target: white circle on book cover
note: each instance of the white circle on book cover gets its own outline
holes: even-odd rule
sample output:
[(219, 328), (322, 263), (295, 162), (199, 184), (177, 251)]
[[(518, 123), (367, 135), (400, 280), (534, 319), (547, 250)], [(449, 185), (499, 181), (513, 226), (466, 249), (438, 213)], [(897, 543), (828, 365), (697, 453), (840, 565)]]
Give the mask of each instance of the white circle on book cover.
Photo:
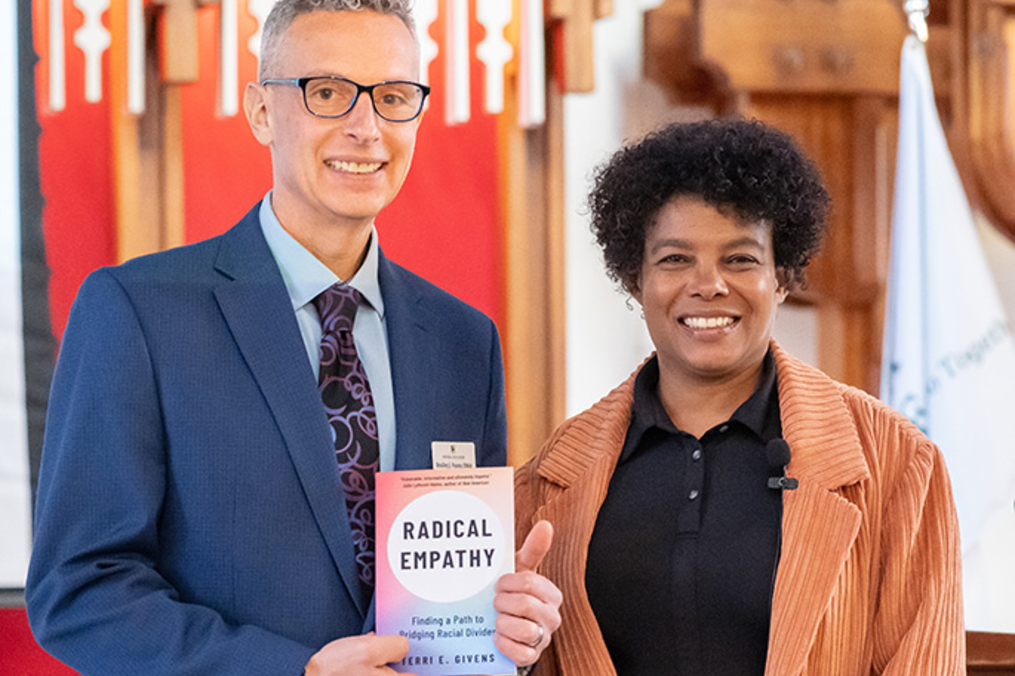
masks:
[(415, 596), (434, 602), (454, 602), (469, 598), (493, 583), (502, 569), (505, 553), (505, 539), (502, 524), (494, 511), (487, 503), (475, 496), (461, 491), (443, 490), (422, 495), (405, 506), (395, 519), (389, 532), (387, 551), (389, 565), (399, 583)]

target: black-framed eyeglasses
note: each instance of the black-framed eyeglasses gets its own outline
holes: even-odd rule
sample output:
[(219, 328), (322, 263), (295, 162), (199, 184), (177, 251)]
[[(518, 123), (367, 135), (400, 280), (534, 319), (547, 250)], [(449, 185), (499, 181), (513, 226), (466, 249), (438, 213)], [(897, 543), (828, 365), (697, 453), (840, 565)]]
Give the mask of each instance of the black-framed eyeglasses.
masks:
[(324, 118), (339, 118), (349, 113), (355, 105), (361, 93), (367, 93), (370, 97), (374, 110), (381, 118), (393, 122), (407, 122), (417, 118), (430, 91), (429, 86), (410, 81), (386, 81), (370, 85), (363, 85), (345, 78), (330, 76), (317, 76), (298, 78), (274, 78), (261, 80), (260, 85), (284, 85), (301, 87), (306, 110), (313, 115)]

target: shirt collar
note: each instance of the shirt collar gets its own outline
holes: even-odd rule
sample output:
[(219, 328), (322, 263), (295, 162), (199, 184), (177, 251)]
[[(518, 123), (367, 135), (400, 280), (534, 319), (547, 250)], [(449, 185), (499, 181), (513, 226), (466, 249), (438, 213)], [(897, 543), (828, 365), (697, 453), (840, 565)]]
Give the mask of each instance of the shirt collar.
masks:
[[(641, 439), (650, 429), (657, 428), (672, 434), (682, 433), (670, 419), (658, 394), (659, 371), (658, 358), (653, 356), (640, 371), (634, 382), (631, 424), (618, 462), (624, 462), (640, 445)], [(762, 372), (757, 386), (751, 396), (737, 408), (729, 421), (740, 423), (752, 431), (764, 442), (781, 436), (775, 362), (770, 349), (763, 359)]]
[(625, 460), (640, 444), (641, 437), (651, 428), (658, 428), (674, 435), (679, 432), (668, 416), (658, 394), (659, 372), (658, 357), (653, 357), (643, 367), (636, 377), (633, 391), (632, 414), (631, 423), (620, 461)]
[[(776, 370), (773, 356), (770, 349), (766, 354), (762, 366), (762, 371), (758, 385), (751, 397), (740, 406), (731, 417), (731, 421), (739, 422), (754, 432), (762, 441), (766, 442), (780, 435), (778, 399), (776, 385)], [(776, 426), (773, 430), (773, 418)]]
[(310, 302), (325, 289), (337, 282), (345, 281), (360, 292), (382, 319), (384, 314), (384, 306), (378, 278), (379, 248), (376, 229), (372, 228), (365, 258), (359, 269), (349, 280), (341, 280), (323, 263), (301, 244), (281, 225), (271, 206), (271, 190), (261, 202), (259, 214), (263, 234), (280, 270), (294, 309), (298, 310)]

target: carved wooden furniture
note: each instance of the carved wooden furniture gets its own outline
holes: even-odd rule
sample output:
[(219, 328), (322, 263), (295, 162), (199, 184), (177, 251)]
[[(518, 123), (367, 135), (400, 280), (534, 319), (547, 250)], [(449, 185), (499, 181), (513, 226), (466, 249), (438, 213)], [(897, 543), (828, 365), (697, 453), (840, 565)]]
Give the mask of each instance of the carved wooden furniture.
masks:
[(954, 91), (954, 112), (953, 145), (965, 163), (964, 179), (976, 202), (991, 219), (994, 224), (1011, 238), (1015, 240), (1015, 3), (1011, 0), (952, 0), (950, 7), (954, 25), (952, 54)]

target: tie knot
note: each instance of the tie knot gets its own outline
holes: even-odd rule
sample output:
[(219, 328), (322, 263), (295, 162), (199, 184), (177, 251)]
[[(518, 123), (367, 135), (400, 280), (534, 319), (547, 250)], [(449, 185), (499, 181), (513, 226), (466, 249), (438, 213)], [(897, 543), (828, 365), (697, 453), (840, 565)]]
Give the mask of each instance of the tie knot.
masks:
[(355, 288), (343, 283), (336, 283), (326, 289), (313, 299), (313, 303), (318, 312), (322, 327), (323, 333), (336, 333), (340, 331), (352, 331), (357, 309), (363, 298), (361, 294)]

